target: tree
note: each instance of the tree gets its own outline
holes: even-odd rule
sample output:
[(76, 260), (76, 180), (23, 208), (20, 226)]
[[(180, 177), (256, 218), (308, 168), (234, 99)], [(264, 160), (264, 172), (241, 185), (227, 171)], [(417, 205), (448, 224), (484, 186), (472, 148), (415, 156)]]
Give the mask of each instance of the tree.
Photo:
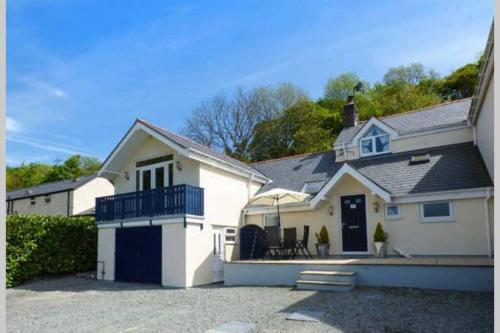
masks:
[(299, 101), (307, 99), (307, 94), (302, 90), (288, 83), (283, 83), (276, 88), (268, 87), (262, 87), (249, 91), (239, 89), (230, 97), (223, 92), (219, 93), (196, 108), (187, 120), (186, 126), (183, 131), (185, 135), (198, 142), (218, 150), (222, 150), (228, 155), (244, 161), (250, 161), (250, 144), (253, 139), (256, 125), (261, 121), (274, 119), (281, 116), (284, 109)]
[(368, 89), (369, 87), (368, 83), (360, 80), (356, 73), (348, 72), (350, 73), (344, 73), (334, 78), (329, 79), (325, 87), (324, 94), (324, 99), (331, 101), (345, 101), (348, 96), (354, 94), (354, 88), (359, 82), (363, 82), (364, 89)]
[(54, 165), (49, 173), (44, 177), (43, 182), (48, 182), (71, 179), (75, 179), (83, 176), (87, 176), (96, 173), (99, 168), (101, 164), (99, 160), (95, 158), (87, 157), (83, 157), (79, 155), (71, 155), (62, 165)]
[(338, 117), (329, 110), (311, 101), (301, 101), (285, 110), (282, 117), (274, 119), (261, 121), (256, 127), (254, 138), (251, 145), (251, 157), (252, 161), (258, 161), (311, 152), (326, 150), (331, 148), (334, 138), (332, 128), (339, 123)]
[(37, 185), (43, 181), (43, 180), (50, 171), (52, 166), (46, 164), (38, 163), (34, 163), (24, 164), (24, 163), (17, 167), (6, 167), (6, 185), (7, 191), (11, 191), (23, 188), (31, 187)]
[(480, 70), (482, 62), (481, 58), (475, 63), (470, 63), (463, 66), (454, 71), (443, 80), (437, 90), (443, 99), (449, 99), (454, 100), (461, 99), (473, 96), (479, 81)]

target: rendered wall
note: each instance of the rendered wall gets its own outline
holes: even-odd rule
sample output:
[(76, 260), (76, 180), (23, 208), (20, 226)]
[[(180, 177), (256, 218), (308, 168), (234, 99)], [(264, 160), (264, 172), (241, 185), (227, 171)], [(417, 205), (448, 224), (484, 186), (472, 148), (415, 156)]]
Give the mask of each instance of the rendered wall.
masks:
[[(136, 191), (136, 162), (169, 154), (173, 154), (174, 161), (180, 162), (182, 166), (182, 170), (178, 170), (174, 164), (174, 185), (183, 184), (187, 184), (195, 186), (199, 186), (199, 174), (198, 167), (199, 163), (193, 160), (187, 159), (180, 155), (163, 143), (152, 137), (148, 137), (130, 157), (128, 162), (120, 171), (120, 175), (116, 176), (113, 180), (115, 187), (115, 194), (124, 193)], [(124, 176), (125, 171), (128, 172), (130, 179), (126, 180)]]
[(70, 206), (70, 215), (76, 215), (95, 207), (95, 198), (98, 197), (112, 195), (114, 194), (114, 187), (108, 180), (104, 178), (99, 177), (92, 180), (87, 183), (76, 189), (72, 193), (72, 198)]
[(205, 224), (202, 230), (198, 224), (189, 224), (185, 230), (187, 243), (186, 244), (186, 281), (185, 286), (188, 287), (212, 283), (212, 252), (213, 248), (212, 237), (212, 225)]
[[(414, 203), (400, 205), (401, 219), (395, 220), (385, 220), (383, 200), (370, 194), (371, 192), (350, 176), (345, 176), (331, 192), (328, 197), (328, 202), (323, 203), (319, 208), (311, 211), (295, 212), (282, 212), (282, 227), (297, 227), (297, 239), (303, 239), (303, 225), (310, 225), (309, 248), (312, 254), (316, 254), (314, 233), (319, 231), (321, 226), (325, 225), (329, 233), (331, 245), (331, 254), (342, 254), (342, 241), (340, 223), (340, 204), (339, 200), (342, 195), (361, 194), (366, 194), (368, 253), (373, 254), (373, 234), (377, 223), (381, 222), (384, 228), (389, 235), (388, 243), (389, 253), (394, 254), (393, 247), (395, 246), (410, 254), (417, 255), (488, 255), (486, 231), (484, 220), (484, 199), (467, 199), (453, 200), (454, 221), (425, 223), (420, 221), (419, 204)], [(246, 224), (252, 224), (263, 225), (263, 215), (251, 215), (245, 217)], [(374, 201), (378, 202), (378, 212), (374, 211), (373, 205)], [(331, 204), (333, 208), (333, 216), (329, 215), (328, 208)], [(492, 213), (489, 218), (492, 224)]]
[(29, 215), (33, 214), (42, 215), (57, 215), (68, 216), (68, 191), (62, 192), (50, 194), (51, 203), (45, 203), (44, 198), (46, 197), (43, 195), (35, 197), (36, 203), (35, 205), (31, 205), (31, 201), (30, 198), (26, 198), (17, 200), (14, 200), (14, 204), (13, 211), (18, 214), (25, 214)]
[(480, 113), (479, 113), (476, 125), (476, 137), (478, 146), (491, 178), (494, 182), (494, 109), (494, 100), (493, 96), (494, 92), (494, 81), (490, 80), (487, 87)]
[(115, 228), (98, 228), (98, 243), (97, 274), (97, 278), (107, 280), (113, 281), (115, 278)]
[[(415, 150), (449, 145), (453, 144), (469, 142), (473, 141), (473, 134), (471, 128), (462, 128), (455, 130), (443, 130), (443, 132), (430, 134), (424, 134), (412, 137), (395, 139), (391, 141), (391, 152), (396, 153)], [(359, 141), (355, 147), (346, 148), (347, 152), (347, 160), (359, 159)], [(344, 160), (343, 154), (343, 150), (339, 148), (336, 148), (336, 160), (339, 162)]]

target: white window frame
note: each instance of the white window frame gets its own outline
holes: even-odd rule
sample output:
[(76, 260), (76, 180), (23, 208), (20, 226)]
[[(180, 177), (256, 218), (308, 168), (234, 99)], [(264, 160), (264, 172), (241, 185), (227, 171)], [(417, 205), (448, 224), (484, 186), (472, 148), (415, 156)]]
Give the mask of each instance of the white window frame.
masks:
[[(156, 189), (156, 168), (160, 168), (160, 167), (164, 169), (164, 187), (173, 186), (173, 184), (169, 184), (169, 165), (174, 163), (173, 159), (170, 161), (166, 161), (135, 168), (136, 171), (139, 171), (139, 191), (143, 191), (143, 172), (149, 170), (151, 173), (151, 189)], [(135, 182), (134, 185), (135, 186)]]
[[(389, 133), (384, 132), (383, 134), (379, 134), (374, 136), (364, 137), (359, 140), (359, 144), (360, 156), (364, 157), (378, 155), (388, 153), (391, 151), (391, 137)], [(388, 149), (385, 151), (380, 152), (376, 152), (376, 138), (381, 137), (383, 136), (387, 136), (388, 138)], [(362, 143), (365, 141), (371, 141), (372, 147), (373, 147), (373, 151), (369, 153), (365, 153), (363, 152)]]
[[(438, 201), (435, 201), (423, 202), (419, 204), (421, 222), (450, 222), (454, 221), (453, 209), (453, 205), (451, 200), (442, 200)], [(450, 215), (449, 216), (431, 217), (425, 217), (424, 214), (424, 205), (429, 204), (434, 204), (436, 203), (448, 203)]]
[[(276, 213), (272, 213), (270, 214), (264, 214), (263, 217), (263, 226), (265, 227), (269, 225), (266, 225), (266, 217), (271, 216), (278, 216), (278, 214)], [(280, 223), (282, 220), (281, 216), (279, 216), (278, 227), (280, 224)], [(275, 226), (274, 224), (273, 226)]]
[[(237, 228), (233, 227), (229, 227), (225, 228), (224, 238), (225, 244), (236, 244), (237, 240)], [(234, 237), (234, 240), (229, 240), (227, 239), (228, 235), (230, 237)]]
[[(401, 205), (397, 204), (386, 204), (385, 207), (385, 218), (388, 220), (393, 220), (400, 219), (401, 217)], [(398, 211), (398, 214), (396, 215), (389, 215), (388, 212), (388, 208), (390, 207), (397, 207)]]

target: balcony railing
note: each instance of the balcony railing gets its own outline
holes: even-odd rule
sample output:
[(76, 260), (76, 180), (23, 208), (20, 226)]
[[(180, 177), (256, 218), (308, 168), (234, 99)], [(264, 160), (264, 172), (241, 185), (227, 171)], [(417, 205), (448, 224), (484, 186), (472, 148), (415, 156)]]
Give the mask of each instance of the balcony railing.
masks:
[(155, 189), (126, 193), (103, 197), (96, 198), (95, 221), (99, 222), (152, 217), (172, 215), (187, 214), (202, 216), (204, 215), (204, 192), (203, 188), (183, 184), (179, 185)]

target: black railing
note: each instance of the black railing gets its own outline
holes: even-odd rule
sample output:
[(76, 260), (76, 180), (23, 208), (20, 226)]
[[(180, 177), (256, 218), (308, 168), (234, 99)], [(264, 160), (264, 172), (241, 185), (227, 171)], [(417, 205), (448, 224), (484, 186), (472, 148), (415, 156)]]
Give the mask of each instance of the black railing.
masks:
[(183, 184), (179, 185), (155, 189), (126, 193), (103, 197), (96, 198), (95, 217), (96, 222), (111, 221), (129, 219), (170, 215), (187, 214), (202, 216), (204, 215), (204, 192), (203, 188)]

